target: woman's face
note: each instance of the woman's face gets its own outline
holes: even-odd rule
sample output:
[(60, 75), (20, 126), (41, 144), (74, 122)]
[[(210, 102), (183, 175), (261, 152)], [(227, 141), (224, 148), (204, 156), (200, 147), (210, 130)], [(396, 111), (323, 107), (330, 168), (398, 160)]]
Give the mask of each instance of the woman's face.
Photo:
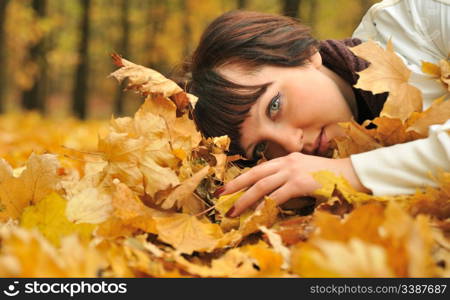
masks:
[(343, 129), (336, 123), (351, 120), (352, 112), (344, 96), (351, 102), (354, 98), (350, 85), (346, 84), (334, 73), (322, 66), (319, 54), (315, 54), (308, 65), (297, 67), (287, 67), (265, 66), (255, 71), (251, 72), (237, 64), (231, 64), (220, 67), (219, 72), (232, 81), (244, 85), (257, 85), (271, 82), (264, 94), (260, 97), (250, 109), (249, 116), (242, 124), (241, 131), (241, 145), (245, 151), (247, 158), (252, 159), (263, 153), (266, 158), (270, 159), (294, 152), (300, 152), (313, 155), (328, 156), (330, 152), (330, 142), (333, 138), (344, 134)]

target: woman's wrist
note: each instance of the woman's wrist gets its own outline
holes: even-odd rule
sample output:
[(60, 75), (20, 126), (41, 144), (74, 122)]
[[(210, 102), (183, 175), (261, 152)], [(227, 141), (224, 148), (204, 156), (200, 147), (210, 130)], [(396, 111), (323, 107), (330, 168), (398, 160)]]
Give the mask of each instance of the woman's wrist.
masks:
[(352, 162), (350, 158), (345, 158), (341, 159), (337, 159), (338, 166), (341, 173), (356, 190), (360, 192), (368, 193), (372, 193), (371, 190), (365, 187), (360, 180), (353, 166)]

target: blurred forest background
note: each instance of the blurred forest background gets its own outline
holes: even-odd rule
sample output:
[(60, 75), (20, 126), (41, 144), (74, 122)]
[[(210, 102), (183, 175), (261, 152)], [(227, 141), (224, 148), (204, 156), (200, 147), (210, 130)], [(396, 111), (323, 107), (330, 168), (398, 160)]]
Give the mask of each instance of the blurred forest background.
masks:
[(244, 9), (283, 14), (295, 17), (312, 27), (314, 35), (319, 39), (337, 39), (349, 37), (367, 10), (376, 0), (68, 0), (0, 0), (0, 113), (18, 112), (28, 110), (36, 110), (49, 117), (63, 118), (71, 115), (84, 119), (101, 119), (110, 118), (112, 114), (116, 116), (133, 114), (143, 99), (131, 92), (123, 93), (116, 81), (106, 76), (117, 68), (111, 63), (110, 54), (115, 52), (136, 63), (150, 67), (170, 77), (174, 69), (181, 64), (184, 58), (194, 50), (202, 32), (209, 23), (223, 12), (234, 9)]

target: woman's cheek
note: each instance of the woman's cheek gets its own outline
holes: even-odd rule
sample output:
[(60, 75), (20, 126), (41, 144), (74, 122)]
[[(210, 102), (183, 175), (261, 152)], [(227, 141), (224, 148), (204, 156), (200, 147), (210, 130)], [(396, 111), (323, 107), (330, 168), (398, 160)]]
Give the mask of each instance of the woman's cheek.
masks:
[(344, 128), (335, 123), (330, 125), (325, 128), (325, 133), (328, 139), (331, 141), (333, 138), (346, 135), (345, 132)]

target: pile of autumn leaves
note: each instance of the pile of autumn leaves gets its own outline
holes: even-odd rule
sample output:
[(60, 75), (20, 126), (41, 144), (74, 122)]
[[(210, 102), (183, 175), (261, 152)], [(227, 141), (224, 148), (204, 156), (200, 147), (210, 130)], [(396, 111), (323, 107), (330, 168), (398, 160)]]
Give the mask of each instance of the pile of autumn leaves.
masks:
[[(174, 83), (158, 73), (115, 56), (115, 62), (120, 68), (110, 75), (120, 81), (127, 79), (130, 87), (148, 97), (134, 116), (112, 119), (107, 132), (99, 135), (97, 148), (90, 151), (78, 151), (76, 141), (64, 148), (51, 150), (52, 154), (30, 154), (24, 167), (19, 167), (17, 162), (0, 161), (0, 246), (0, 276), (49, 277), (283, 277), (311, 276), (324, 277), (365, 277), (418, 276), (429, 277), (450, 276), (450, 173), (442, 172), (436, 179), (438, 188), (418, 187), (416, 194), (387, 197), (377, 197), (355, 191), (344, 179), (327, 172), (313, 174), (324, 185), (316, 194), (315, 210), (310, 215), (300, 216), (287, 207), (278, 208), (272, 199), (266, 198), (262, 210), (248, 211), (239, 218), (230, 219), (224, 216), (241, 193), (216, 198), (212, 195), (221, 182), (227, 182), (244, 171), (233, 164), (234, 157), (225, 156), (229, 141), (227, 137), (203, 139), (186, 112), (195, 105), (196, 97), (186, 93)], [(388, 91), (390, 95), (380, 117), (360, 125), (353, 122), (342, 124), (348, 130), (348, 137), (337, 140), (335, 157), (344, 157), (355, 153), (425, 137), (429, 124), (442, 123), (450, 117), (450, 101), (437, 100), (429, 110), (421, 112), (421, 93), (408, 84), (409, 72), (389, 46), (386, 51), (369, 41), (351, 50), (370, 61), (372, 66), (361, 73), (358, 87), (378, 93)], [(450, 74), (448, 61), (443, 60), (439, 66), (426, 63), (423, 68), (448, 88)], [(8, 140), (0, 135), (0, 142), (8, 146)], [(377, 128), (367, 129), (369, 123), (375, 124)], [(59, 142), (63, 144), (67, 141), (61, 136)]]

